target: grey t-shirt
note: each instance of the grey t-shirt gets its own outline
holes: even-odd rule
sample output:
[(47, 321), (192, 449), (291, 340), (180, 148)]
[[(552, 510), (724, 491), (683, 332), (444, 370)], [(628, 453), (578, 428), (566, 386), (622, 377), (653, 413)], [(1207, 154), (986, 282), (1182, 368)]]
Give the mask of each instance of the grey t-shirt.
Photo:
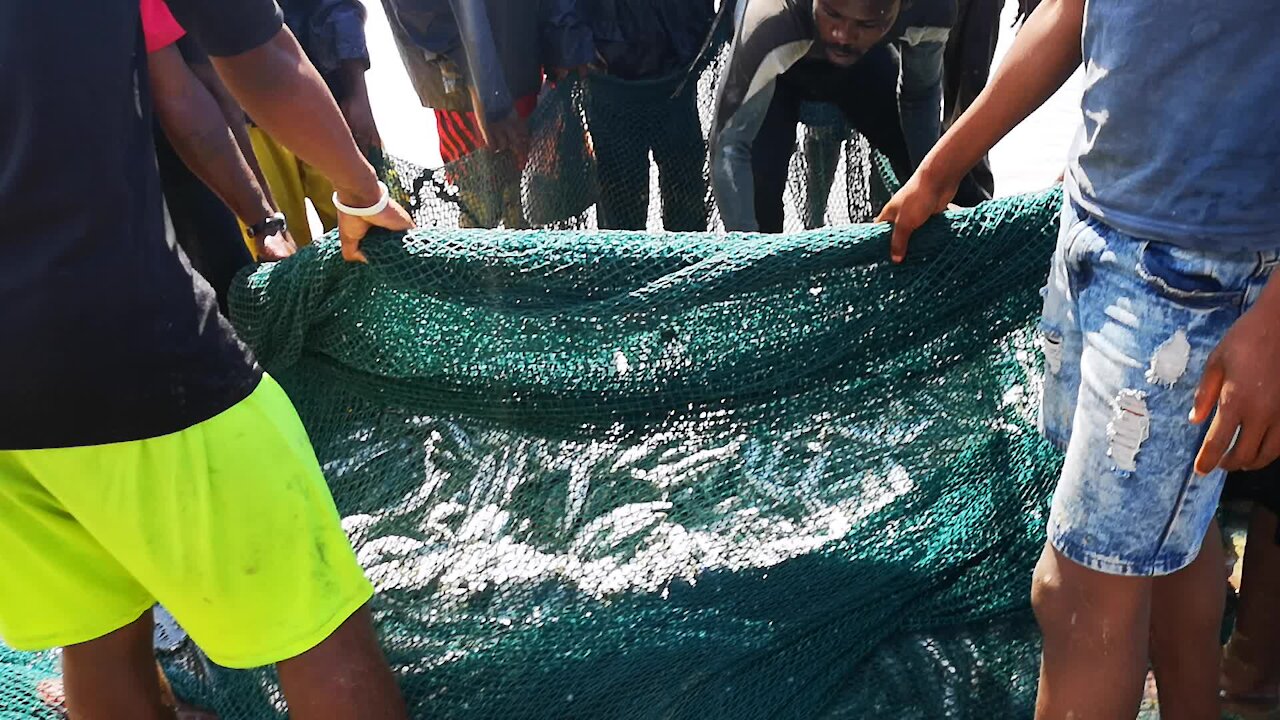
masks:
[(1067, 181), (1068, 194), (1092, 214), (1121, 231), (1134, 236), (1193, 248), (1228, 252), (1280, 248), (1280, 44), (1275, 37), (1280, 27), (1280, 5), (1266, 0), (1135, 2), (1131, 0), (1088, 0), (1083, 41), (1085, 90), (1082, 102), (1083, 124), (1072, 150)]

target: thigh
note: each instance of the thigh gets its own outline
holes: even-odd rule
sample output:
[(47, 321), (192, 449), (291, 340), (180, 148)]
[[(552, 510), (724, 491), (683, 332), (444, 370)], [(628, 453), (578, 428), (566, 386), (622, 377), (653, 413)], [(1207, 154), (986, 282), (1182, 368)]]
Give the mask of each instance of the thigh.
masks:
[(661, 115), (661, 120), (654, 129), (653, 146), (655, 161), (660, 163), (691, 165), (705, 163), (706, 140), (698, 113), (696, 87), (692, 82), (678, 96), (666, 103), (665, 111)]
[(629, 193), (647, 191), (650, 123), (646, 115), (653, 110), (643, 107), (628, 107), (624, 102), (626, 98), (622, 97), (609, 79), (594, 84), (588, 96), (587, 118), (602, 189), (606, 194), (625, 190)]
[(1078, 294), (1068, 264), (1068, 257), (1073, 246), (1084, 235), (1088, 235), (1084, 242), (1095, 242), (1100, 227), (1069, 200), (1065, 200), (1061, 214), (1058, 241), (1051, 261), (1048, 279), (1041, 291), (1043, 306), (1037, 339), (1043, 358), (1044, 369), (1043, 390), (1039, 413), (1039, 424), (1042, 435), (1064, 452), (1070, 442), (1080, 385), (1080, 360), (1083, 344), (1083, 334), (1079, 321)]
[(253, 667), (299, 655), (319, 643), (373, 594), (359, 567), (301, 422), (280, 387), (267, 376), (250, 397), (214, 418), (177, 434), (109, 447), (110, 453), (97, 453), (98, 468), (91, 483), (67, 472), (61, 456), (26, 453), (28, 464), (39, 469), (70, 512), (147, 591), (165, 606), (212, 660), (227, 667)]
[[(303, 179), (303, 185), (306, 196), (311, 201), (323, 228), (326, 232), (336, 227), (337, 219), (337, 211), (332, 199), (334, 188), (328, 179), (319, 171), (313, 167), (299, 160), (300, 172)], [(303, 238), (293, 238), (298, 242), (304, 242)], [(306, 243), (310, 240), (308, 236)]]
[(255, 154), (267, 182), (276, 206), (286, 215), (289, 231), (297, 243), (305, 243), (311, 239), (305, 204), (305, 190), (298, 160), (292, 153), (278, 143), (260, 128), (250, 126), (249, 133)]
[(1063, 554), (1084, 565), (1103, 572), (1126, 575), (1165, 575), (1184, 568), (1194, 560), (1215, 512), (1224, 477), (1220, 471), (1202, 477), (1193, 472), (1193, 462), (1206, 428), (1191, 425), (1187, 418), (1207, 358), (1249, 302), (1263, 278), (1258, 255), (1211, 256), (1160, 243), (1140, 241), (1090, 219), (1061, 256), (1074, 296), (1070, 309), (1081, 333), (1077, 356), (1069, 356), (1065, 346), (1060, 371), (1077, 372), (1075, 405), (1062, 476), (1056, 492), (1049, 525), (1050, 540)]
[[(153, 597), (72, 514), (63, 502), (43, 483), (38, 469), (25, 462), (26, 452), (0, 452), (0, 547), (4, 550), (0, 568), (0, 637), (12, 648), (25, 651), (43, 650), (87, 642), (107, 635), (136, 621), (154, 602)], [(64, 472), (91, 491), (100, 472), (91, 454), (65, 450), (47, 450), (44, 454), (65, 457)]]

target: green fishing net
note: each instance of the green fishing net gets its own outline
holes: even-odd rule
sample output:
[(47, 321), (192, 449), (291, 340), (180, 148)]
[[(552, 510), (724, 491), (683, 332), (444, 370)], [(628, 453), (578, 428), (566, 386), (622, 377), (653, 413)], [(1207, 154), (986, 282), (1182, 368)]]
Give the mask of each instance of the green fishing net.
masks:
[[(359, 557), (377, 588), (374, 618), (415, 718), (970, 718), (1031, 716), (1038, 649), (1027, 593), (1059, 458), (1034, 430), (1040, 368), (1033, 327), (1061, 196), (1050, 192), (999, 201), (937, 219), (917, 234), (905, 265), (887, 262), (887, 229), (869, 224), (772, 236), (564, 231), (421, 230), (367, 241), (368, 266), (344, 265), (332, 236), (287, 261), (245, 273), (231, 295), (234, 321), (263, 364), (286, 386), (306, 424)], [(272, 671), (231, 671), (211, 665), (189, 642), (161, 655), (178, 694), (229, 719), (283, 718), (284, 705)], [(34, 686), (54, 670), (49, 655), (0, 656), (0, 697), (14, 717), (45, 717)]]
[[(1042, 544), (1046, 501), (1060, 461), (1034, 429), (1039, 364), (1031, 330), (1055, 229), (1056, 192), (1004, 201), (942, 219), (918, 234), (909, 263), (889, 264), (885, 230), (867, 225), (775, 236), (428, 230), (368, 242), (369, 267), (346, 266), (330, 240), (246, 277), (233, 293), (233, 316), (244, 337), (289, 391), (305, 420), (359, 557), (379, 591), (374, 614), (415, 717), (552, 718), (996, 717), (1029, 715), (1038, 654), (1027, 612), (1029, 573)], [(271, 674), (202, 669), (180, 655), (170, 667), (187, 696), (231, 718), (272, 718), (280, 699)]]
[[(705, 140), (723, 48), (715, 45), (694, 71), (642, 84), (595, 78), (549, 87), (530, 122), (532, 149), (527, 165), (483, 150), (442, 169), (425, 169), (393, 157), (377, 158), (382, 176), (424, 229), (367, 240), (368, 266), (344, 265), (330, 236), (290, 260), (244, 273), (232, 293), (232, 320), (265, 367), (284, 384), (306, 424), (359, 558), (378, 590), (372, 610), (414, 718), (1030, 718), (1040, 651), (1027, 591), (1060, 458), (1034, 431), (1041, 365), (1032, 330), (1055, 236), (1058, 191), (1006, 199), (936, 219), (917, 234), (905, 265), (888, 263), (887, 229), (867, 224), (894, 186), (883, 161), (827, 107), (806, 107), (788, 186), (786, 235), (723, 235), (708, 188)], [(212, 665), (190, 641), (166, 642), (159, 656), (178, 695), (229, 720), (282, 719), (287, 711), (273, 671), (232, 671)], [(0, 720), (59, 718), (56, 653), (21, 654), (0, 647)]]

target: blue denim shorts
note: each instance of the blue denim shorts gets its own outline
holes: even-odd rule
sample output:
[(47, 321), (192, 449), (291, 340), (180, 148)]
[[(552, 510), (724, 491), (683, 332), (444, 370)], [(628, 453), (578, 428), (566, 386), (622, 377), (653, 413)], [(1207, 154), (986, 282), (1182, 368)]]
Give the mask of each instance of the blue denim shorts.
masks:
[(1278, 260), (1278, 251), (1219, 254), (1136, 238), (1115, 230), (1068, 200), (1062, 215), (1061, 230), (1046, 289), (1040, 339), (1046, 364), (1041, 420), (1042, 432), (1067, 454), (1049, 519), (1048, 536), (1054, 548), (1073, 561), (1103, 573), (1136, 576), (1164, 575), (1182, 569), (1194, 560), (1214, 516), (1225, 473), (1195, 474), (1192, 465), (1209, 425), (1191, 426), (1188, 417), (1205, 363), (1230, 326), (1256, 301)]

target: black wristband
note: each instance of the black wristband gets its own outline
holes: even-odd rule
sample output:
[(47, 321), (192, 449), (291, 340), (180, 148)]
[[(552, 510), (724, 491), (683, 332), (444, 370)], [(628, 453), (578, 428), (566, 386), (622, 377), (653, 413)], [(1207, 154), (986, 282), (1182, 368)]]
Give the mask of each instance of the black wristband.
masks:
[(261, 239), (279, 233), (287, 227), (286, 218), (284, 214), (280, 212), (276, 213), (253, 225), (247, 228), (247, 234), (254, 239)]

